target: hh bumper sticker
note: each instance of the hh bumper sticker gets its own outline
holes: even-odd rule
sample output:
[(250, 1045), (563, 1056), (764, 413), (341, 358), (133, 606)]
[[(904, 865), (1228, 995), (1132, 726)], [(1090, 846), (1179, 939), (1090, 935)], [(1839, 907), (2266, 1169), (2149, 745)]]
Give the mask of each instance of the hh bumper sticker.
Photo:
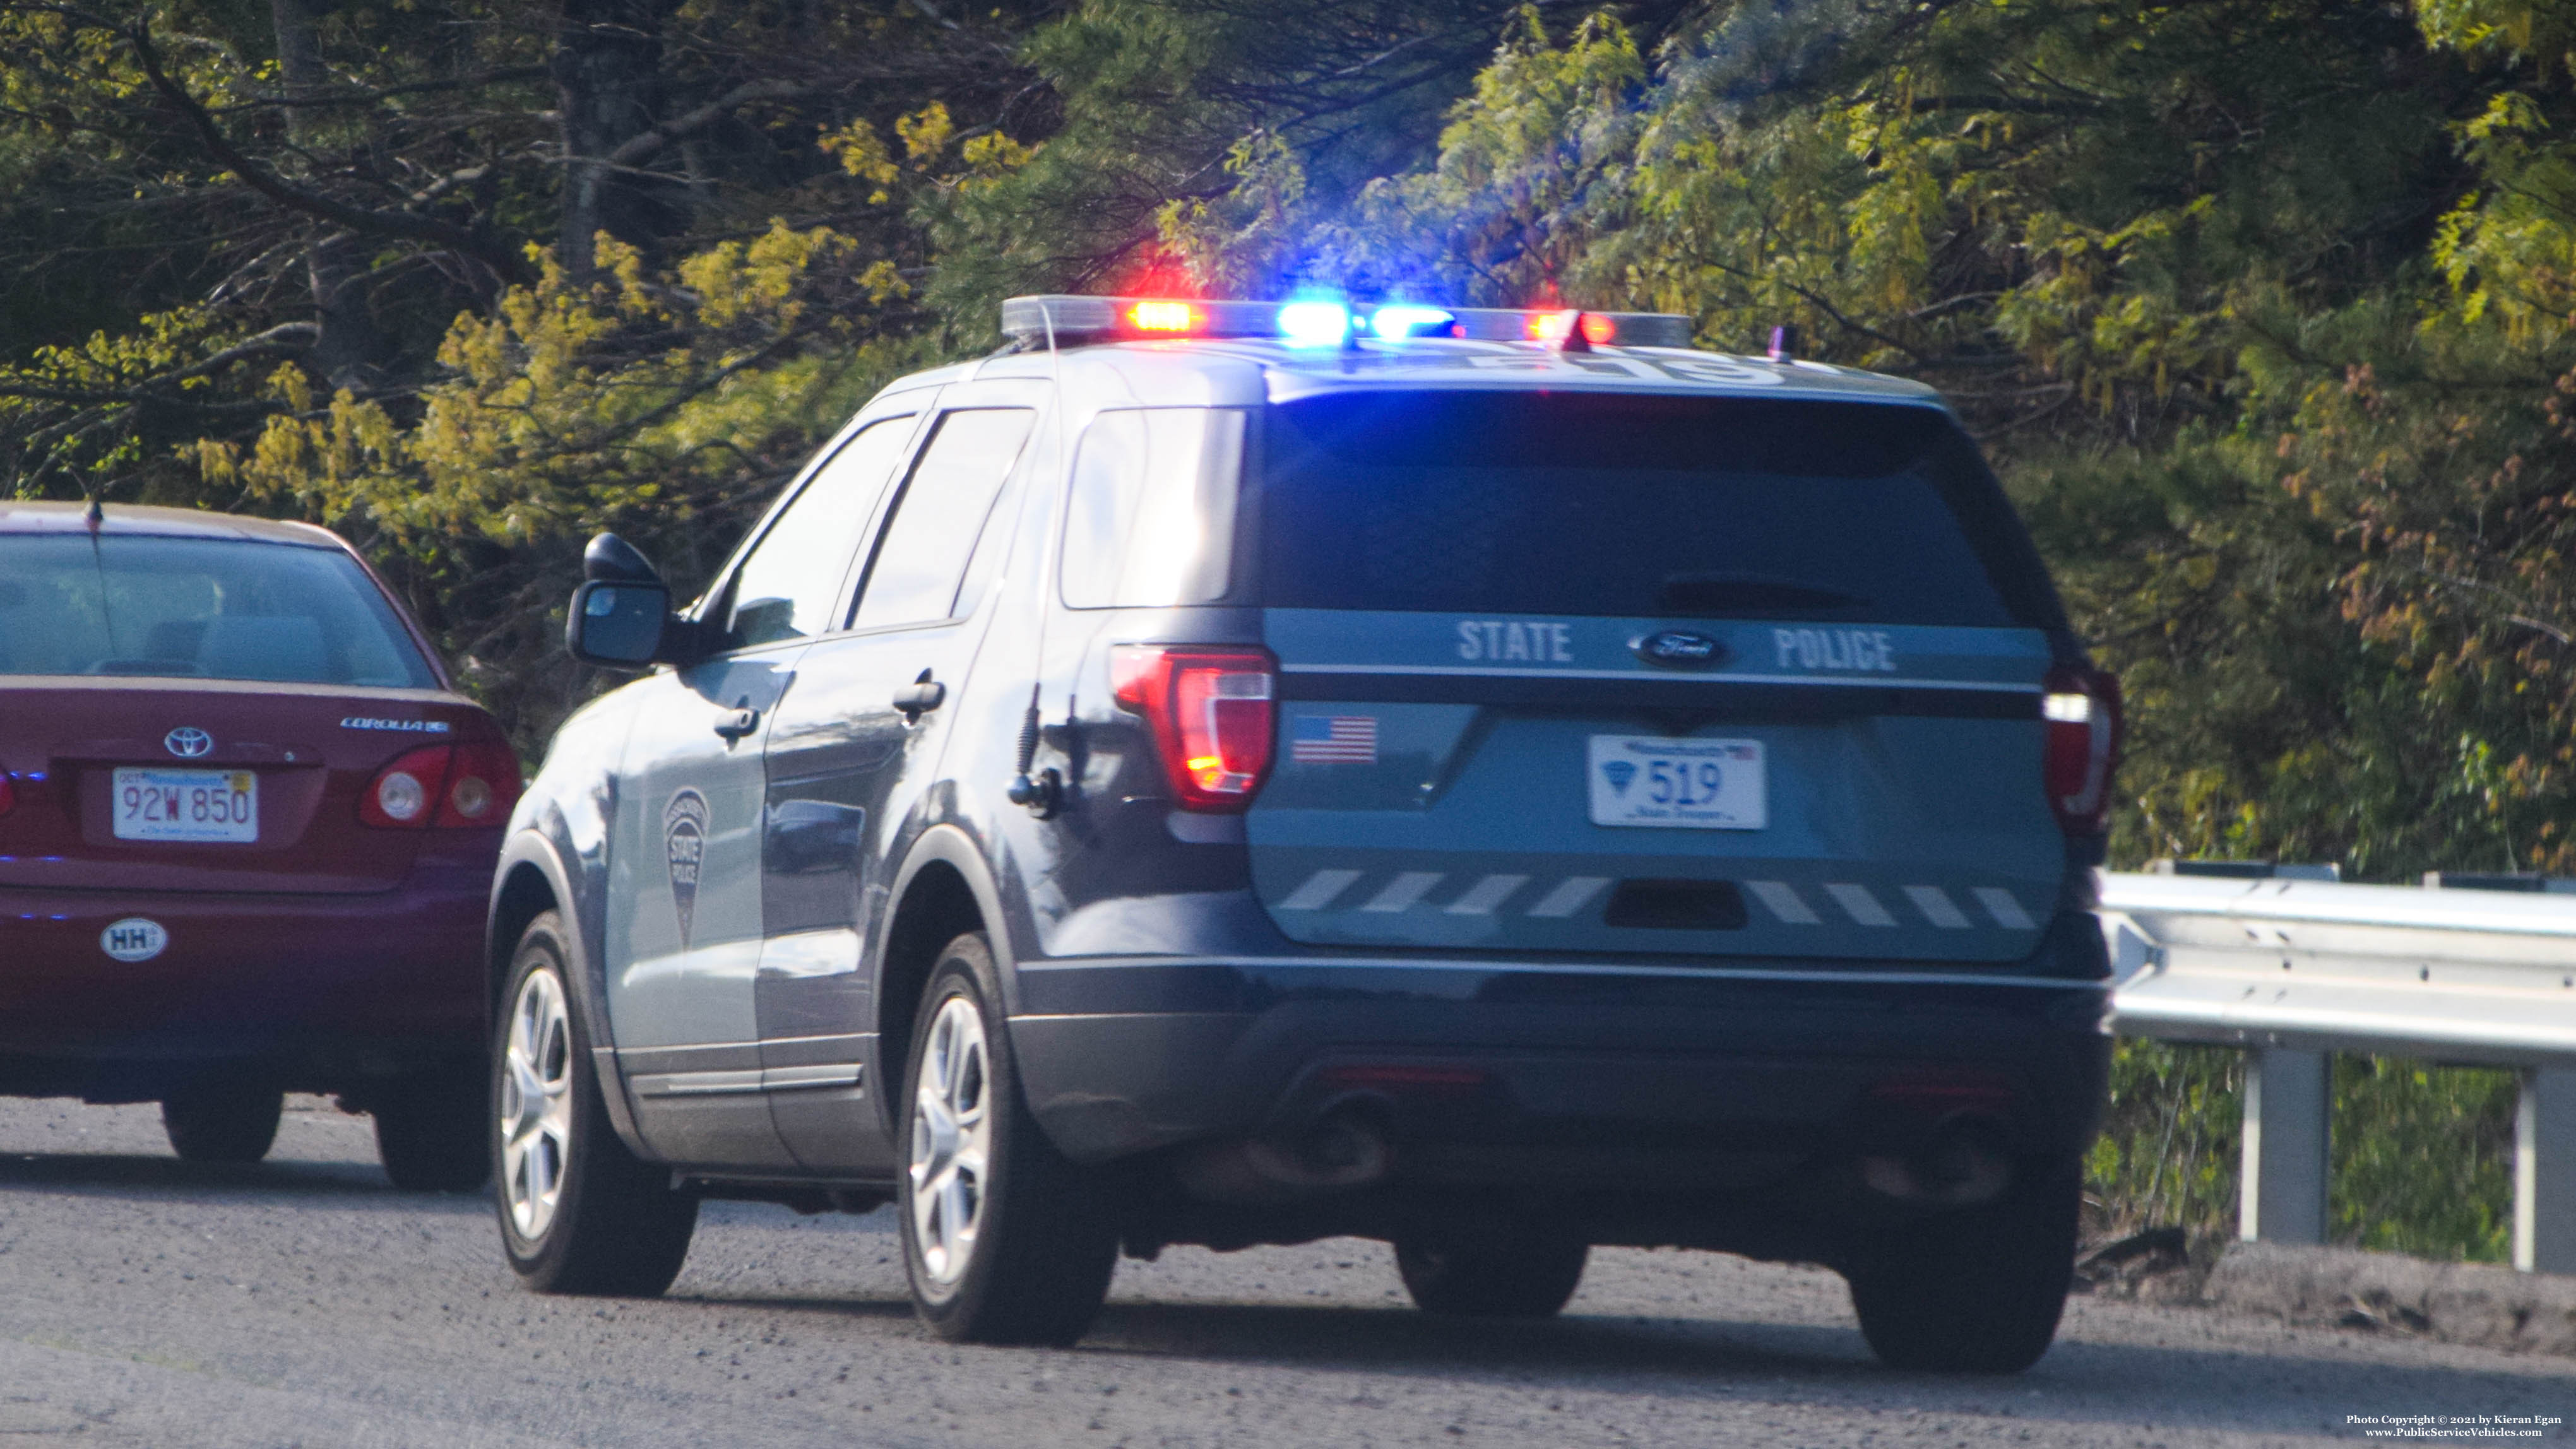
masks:
[(168, 945), (168, 932), (157, 922), (143, 917), (128, 917), (113, 922), (103, 930), (100, 939), (101, 949), (112, 958), (125, 962), (141, 962), (158, 956)]

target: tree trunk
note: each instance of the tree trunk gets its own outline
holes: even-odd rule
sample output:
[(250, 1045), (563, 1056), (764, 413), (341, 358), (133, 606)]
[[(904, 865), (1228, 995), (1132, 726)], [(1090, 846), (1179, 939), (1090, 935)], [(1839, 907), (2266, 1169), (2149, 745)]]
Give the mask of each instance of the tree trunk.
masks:
[(594, 237), (602, 230), (622, 241), (647, 246), (668, 228), (673, 210), (660, 194), (668, 187), (616, 171), (600, 162), (622, 143), (653, 127), (661, 102), (661, 32), (674, 0), (565, 0), (553, 70), (558, 89), (564, 164), (560, 257), (572, 276), (587, 276), (594, 267)]
[[(306, 265), (319, 331), (308, 360), (331, 388), (364, 391), (377, 380), (386, 353), (384, 336), (376, 326), (359, 280), (364, 268), (353, 235), (337, 231), (318, 238), (307, 250)], [(317, 40), (315, 8), (308, 0), (270, 0), (284, 92), (291, 101), (321, 94), (330, 83)], [(325, 143), (318, 111), (292, 106), (286, 110), (289, 141), (310, 156)]]

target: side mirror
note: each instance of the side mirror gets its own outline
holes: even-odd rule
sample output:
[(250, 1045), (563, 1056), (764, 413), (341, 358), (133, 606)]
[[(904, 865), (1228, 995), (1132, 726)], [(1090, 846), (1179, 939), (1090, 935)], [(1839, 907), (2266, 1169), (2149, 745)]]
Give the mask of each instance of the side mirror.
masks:
[(609, 668), (639, 670), (650, 666), (660, 654), (669, 617), (669, 593), (661, 583), (593, 580), (580, 584), (573, 597), (566, 627), (566, 648), (580, 661)]

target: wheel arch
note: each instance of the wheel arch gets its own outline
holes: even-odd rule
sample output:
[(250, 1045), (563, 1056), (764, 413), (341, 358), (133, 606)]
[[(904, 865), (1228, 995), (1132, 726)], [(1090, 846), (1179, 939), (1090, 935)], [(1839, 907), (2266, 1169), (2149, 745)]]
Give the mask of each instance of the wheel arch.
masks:
[(604, 963), (596, 961), (576, 904), (580, 898), (553, 842), (539, 829), (522, 829), (505, 841), (496, 870), (492, 899), (487, 918), (487, 1034), (508, 1008), (500, 1001), (521, 936), (533, 919), (551, 909), (562, 915), (561, 945), (569, 958), (564, 964), (571, 1009), (579, 1014), (612, 1126), (631, 1152), (652, 1161), (637, 1126), (615, 1050), (605, 993)]
[[(890, 893), (891, 906), (878, 942), (874, 1003), (879, 1081), (899, 1083), (908, 1064), (912, 1026), (922, 993), (942, 948), (959, 934), (980, 930), (986, 935), (1006, 996), (1017, 996), (997, 890), (980, 852), (962, 830), (944, 824), (927, 831), (909, 853)], [(893, 1100), (890, 1088), (877, 1093), (881, 1105)]]

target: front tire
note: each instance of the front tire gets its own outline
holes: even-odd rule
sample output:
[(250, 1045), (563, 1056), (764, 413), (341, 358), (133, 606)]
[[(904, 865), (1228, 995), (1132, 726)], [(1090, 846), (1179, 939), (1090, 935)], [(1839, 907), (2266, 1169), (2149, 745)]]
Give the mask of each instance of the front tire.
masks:
[(571, 1008), (561, 918), (549, 911), (528, 924), (515, 955), (492, 1054), (494, 1123), (490, 1143), (502, 1240), (511, 1265), (528, 1287), (542, 1293), (646, 1297), (659, 1295), (677, 1278), (698, 1217), (696, 1198), (671, 1189), (668, 1170), (636, 1158), (610, 1125), (582, 1022)]
[(490, 1075), (480, 1061), (427, 1069), (395, 1083), (372, 1111), (381, 1164), (394, 1185), (404, 1191), (468, 1191), (480, 1188), (491, 1174), (488, 1124)]
[(1577, 1240), (1534, 1236), (1507, 1243), (1456, 1244), (1426, 1239), (1398, 1239), (1394, 1245), (1398, 1273), (1416, 1305), (1425, 1312), (1446, 1316), (1545, 1318), (1559, 1313), (1575, 1293), (1588, 1261), (1588, 1245)]
[(2071, 1283), (2081, 1201), (2081, 1181), (2073, 1169), (2060, 1166), (2036, 1172), (1994, 1204), (1925, 1217), (1879, 1243), (1846, 1274), (1863, 1335), (1882, 1362), (1893, 1368), (1953, 1373), (2005, 1374), (2024, 1371), (2045, 1354), (2053, 1339)]
[(1086, 1331), (1104, 1302), (1115, 1264), (1116, 1236), (1101, 1175), (1065, 1159), (1044, 1136), (1022, 1098), (1003, 1018), (990, 947), (979, 932), (952, 940), (931, 975), (916, 1018), (905, 1076), (901, 1221), (907, 1270), (918, 1315), (939, 1337), (963, 1343), (1071, 1345)]
[(185, 1162), (210, 1164), (246, 1164), (261, 1161), (272, 1147), (282, 1119), (283, 1090), (248, 1077), (218, 1076), (193, 1083), (165, 1097), (161, 1105), (165, 1132), (175, 1154)]

